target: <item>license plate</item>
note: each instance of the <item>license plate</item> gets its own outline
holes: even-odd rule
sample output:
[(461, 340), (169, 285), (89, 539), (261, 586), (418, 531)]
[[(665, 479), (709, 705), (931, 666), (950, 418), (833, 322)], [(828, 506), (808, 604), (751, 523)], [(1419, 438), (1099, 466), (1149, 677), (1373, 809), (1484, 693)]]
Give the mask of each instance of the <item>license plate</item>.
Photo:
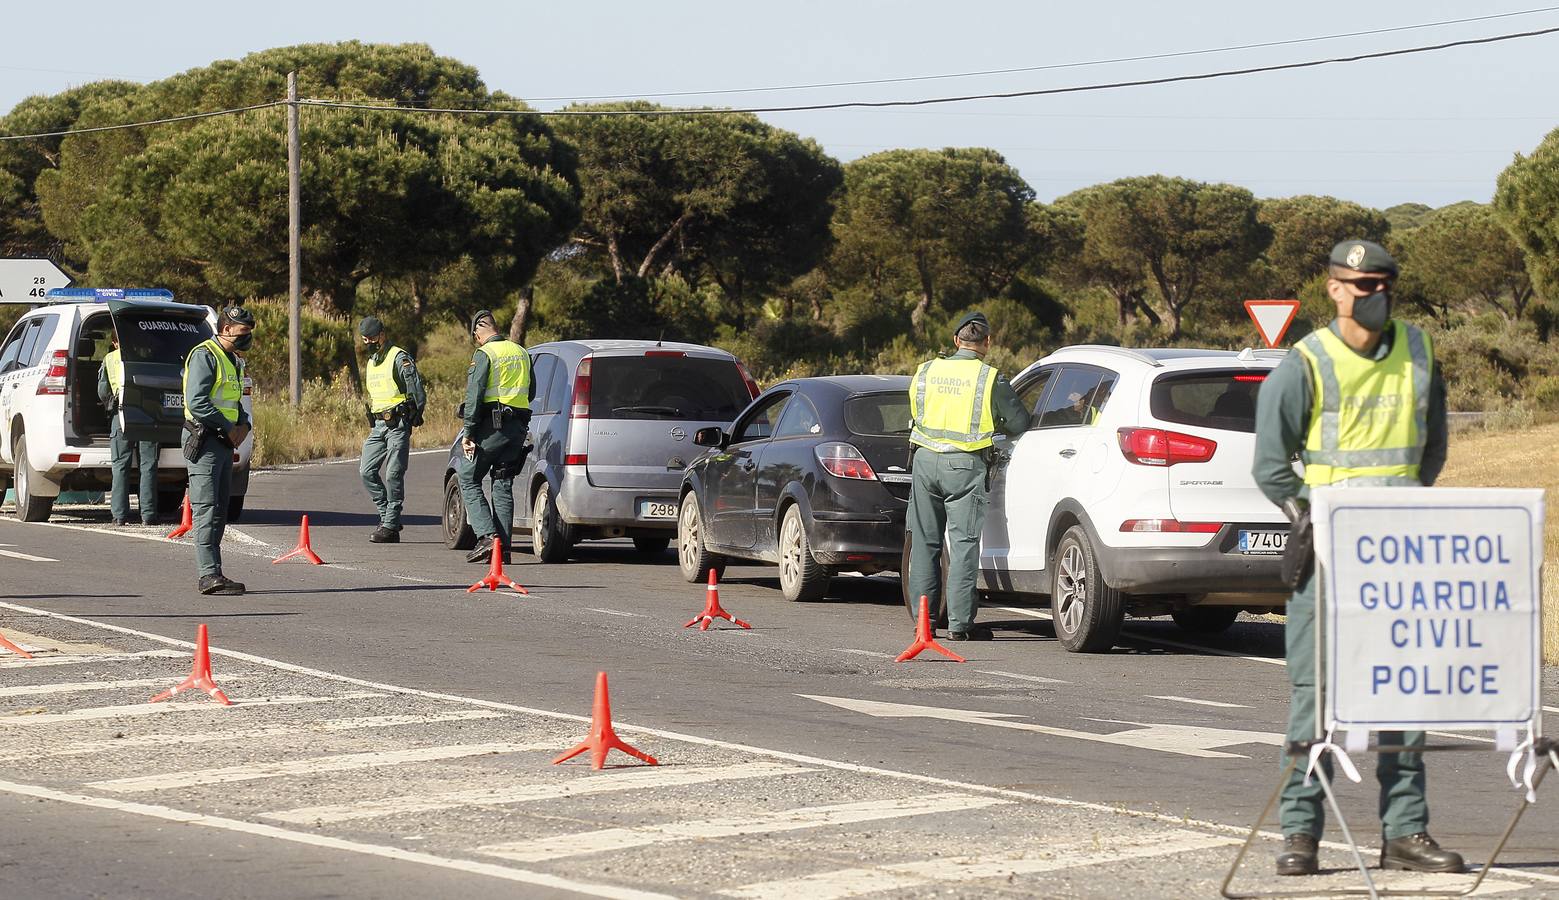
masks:
[(163, 395), (163, 409), (182, 409), (184, 405), (184, 398), (182, 393), (174, 393), (170, 392)]
[(1288, 533), (1279, 531), (1247, 531), (1241, 530), (1239, 537), (1239, 549), (1242, 554), (1253, 555), (1279, 554), (1284, 551), (1288, 537)]
[(678, 503), (671, 501), (641, 500), (639, 506), (639, 518), (644, 519), (671, 520), (678, 518)]

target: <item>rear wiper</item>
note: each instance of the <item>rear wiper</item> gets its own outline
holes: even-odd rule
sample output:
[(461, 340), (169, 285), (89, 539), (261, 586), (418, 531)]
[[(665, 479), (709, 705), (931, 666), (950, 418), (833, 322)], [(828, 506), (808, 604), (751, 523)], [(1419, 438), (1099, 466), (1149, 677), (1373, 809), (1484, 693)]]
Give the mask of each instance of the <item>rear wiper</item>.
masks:
[(675, 416), (679, 414), (679, 410), (673, 407), (666, 406), (646, 405), (640, 405), (636, 406), (625, 406), (612, 408), (614, 413), (652, 413), (670, 416)]

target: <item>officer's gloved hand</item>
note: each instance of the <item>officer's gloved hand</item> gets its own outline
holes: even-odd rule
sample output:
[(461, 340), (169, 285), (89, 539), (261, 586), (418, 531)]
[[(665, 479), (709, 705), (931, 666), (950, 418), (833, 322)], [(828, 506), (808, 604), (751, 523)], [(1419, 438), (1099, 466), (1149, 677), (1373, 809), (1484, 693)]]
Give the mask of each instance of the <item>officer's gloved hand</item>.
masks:
[(1297, 523), (1302, 518), (1307, 518), (1309, 514), (1309, 501), (1296, 495), (1282, 501), (1280, 508), (1290, 523)]

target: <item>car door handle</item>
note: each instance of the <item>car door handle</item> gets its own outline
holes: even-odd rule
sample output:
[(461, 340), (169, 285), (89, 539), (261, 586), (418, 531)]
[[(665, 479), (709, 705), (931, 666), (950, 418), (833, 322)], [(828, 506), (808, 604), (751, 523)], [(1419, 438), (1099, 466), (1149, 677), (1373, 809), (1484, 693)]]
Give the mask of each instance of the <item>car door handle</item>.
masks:
[(753, 471), (756, 467), (756, 463), (752, 461), (744, 461), (739, 465), (744, 471), (749, 472)]
[(1059, 451), (1059, 455), (1069, 459), (1075, 456), (1077, 451), (1073, 448), (1066, 448)]

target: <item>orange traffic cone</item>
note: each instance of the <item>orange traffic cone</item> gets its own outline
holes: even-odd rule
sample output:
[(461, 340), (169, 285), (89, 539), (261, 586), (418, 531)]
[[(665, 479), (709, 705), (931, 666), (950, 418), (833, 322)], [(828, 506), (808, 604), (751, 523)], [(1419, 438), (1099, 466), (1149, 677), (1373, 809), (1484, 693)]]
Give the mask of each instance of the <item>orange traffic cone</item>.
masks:
[(294, 549), (273, 560), (273, 565), (295, 557), (301, 556), (314, 565), (323, 565), (323, 560), (311, 549), (308, 515), (302, 515), (298, 544)]
[(197, 637), (191, 674), (182, 682), (147, 701), (153, 703), (166, 700), (185, 690), (197, 689), (207, 694), (213, 699), (224, 705), (233, 706), (233, 702), (217, 687), (212, 676), (209, 652), (207, 626), (203, 622), (197, 626)]
[(616, 734), (612, 725), (609, 699), (607, 674), (603, 671), (598, 673), (590, 732), (586, 740), (553, 760), (554, 765), (564, 762), (587, 751), (592, 751), (591, 768), (597, 770), (603, 769), (608, 753), (614, 748), (652, 765), (658, 765), (658, 761), (651, 756), (623, 742)]
[(188, 492), (183, 497), (181, 519), (180, 524), (168, 533), (165, 537), (169, 539), (176, 539), (190, 532), (193, 527), (192, 509)]
[(17, 656), (24, 659), (33, 659), (32, 654), (28, 652), (2, 635), (0, 635), (0, 649), (4, 649)]
[(926, 594), (920, 597), (920, 607), (917, 624), (915, 641), (896, 658), (894, 662), (903, 662), (914, 658), (927, 649), (932, 649), (958, 662), (966, 662), (966, 659), (947, 649), (935, 640), (929, 614), (929, 602)]
[(701, 631), (707, 631), (715, 619), (724, 619), (730, 621), (744, 629), (751, 629), (750, 624), (733, 616), (722, 608), (718, 597), (717, 576), (715, 570), (711, 567), (708, 577), (708, 585), (706, 593), (706, 605), (703, 611), (685, 624), (684, 629), (698, 623)]
[(493, 545), (489, 573), (467, 589), (467, 593), (473, 593), (485, 587), (490, 591), (497, 591), (500, 586), (506, 586), (512, 588), (520, 594), (528, 594), (528, 591), (504, 574), (502, 562), (502, 540), (497, 534), (493, 538)]

